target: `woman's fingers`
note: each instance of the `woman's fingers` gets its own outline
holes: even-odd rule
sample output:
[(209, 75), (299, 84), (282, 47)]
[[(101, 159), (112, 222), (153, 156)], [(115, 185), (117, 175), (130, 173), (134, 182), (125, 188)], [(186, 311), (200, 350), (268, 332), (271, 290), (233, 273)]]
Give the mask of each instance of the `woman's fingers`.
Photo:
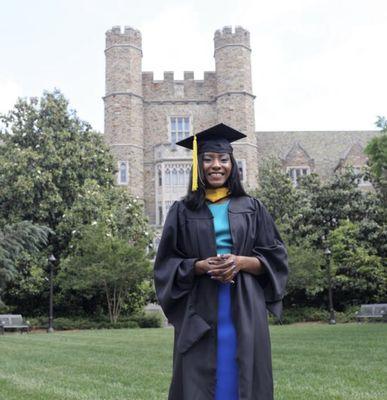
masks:
[(219, 270), (226, 269), (234, 265), (235, 265), (235, 263), (234, 259), (230, 258), (226, 260), (224, 260), (218, 264), (211, 264), (212, 268), (212, 270)]
[(229, 282), (233, 280), (233, 279), (237, 273), (237, 269), (236, 266), (234, 266), (230, 268), (230, 269), (223, 273), (222, 277), (225, 282)]
[(222, 256), (218, 255), (220, 256), (212, 257), (207, 258), (208, 263), (211, 265), (220, 265), (224, 263), (226, 259)]
[(214, 276), (218, 276), (222, 275), (235, 265), (232, 263), (226, 263), (228, 264), (223, 264), (218, 266), (214, 266), (207, 272), (211, 275)]
[(238, 269), (236, 265), (236, 256), (229, 254), (224, 254), (216, 257), (212, 257), (208, 258), (209, 269), (207, 272), (211, 277), (211, 278), (219, 281), (223, 283), (232, 282), (234, 277), (237, 273)]
[(211, 278), (219, 281), (223, 283), (231, 282), (237, 273), (237, 267), (234, 265), (224, 270), (210, 271), (209, 272), (211, 276)]

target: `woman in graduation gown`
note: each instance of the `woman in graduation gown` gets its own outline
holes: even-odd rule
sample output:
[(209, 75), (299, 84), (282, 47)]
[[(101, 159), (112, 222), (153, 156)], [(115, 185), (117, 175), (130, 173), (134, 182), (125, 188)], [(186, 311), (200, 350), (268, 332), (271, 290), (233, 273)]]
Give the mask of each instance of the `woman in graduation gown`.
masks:
[(154, 266), (154, 274), (157, 297), (163, 310), (174, 329), (173, 373), (168, 400), (273, 400), (273, 387), (270, 342), (267, 315), (267, 309), (279, 319), (282, 311), (282, 303), (288, 272), (286, 250), (272, 218), (260, 201), (247, 195), (241, 184), (237, 166), (230, 143), (246, 136), (222, 123), (181, 141), (177, 144), (193, 150), (194, 158), (190, 187), (185, 198), (172, 204), (166, 219)]

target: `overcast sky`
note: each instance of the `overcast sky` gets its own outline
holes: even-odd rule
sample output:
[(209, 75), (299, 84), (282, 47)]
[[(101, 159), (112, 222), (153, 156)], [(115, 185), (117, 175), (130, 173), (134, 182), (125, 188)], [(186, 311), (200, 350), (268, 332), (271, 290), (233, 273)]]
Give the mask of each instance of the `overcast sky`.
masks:
[(163, 71), (175, 71), (175, 78), (182, 78), (184, 70), (195, 71), (195, 79), (202, 79), (203, 71), (214, 70), (213, 45), (214, 31), (226, 25), (241, 25), (251, 32), (253, 87), (255, 96), (256, 130), (362, 130), (375, 129), (376, 115), (387, 115), (387, 0), (171, 0), (33, 0), (0, 0), (0, 113), (10, 109), (18, 96), (40, 96), (44, 90), (56, 87), (62, 91), (81, 117), (91, 123), (95, 129), (103, 131), (104, 60), (105, 32), (115, 25), (129, 25), (141, 30), (143, 41), (143, 70), (154, 71), (156, 79), (162, 79)]

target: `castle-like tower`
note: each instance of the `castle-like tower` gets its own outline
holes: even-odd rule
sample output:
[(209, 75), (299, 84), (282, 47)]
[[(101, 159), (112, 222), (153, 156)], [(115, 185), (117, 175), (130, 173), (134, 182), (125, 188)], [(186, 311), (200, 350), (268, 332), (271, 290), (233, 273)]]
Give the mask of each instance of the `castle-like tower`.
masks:
[(105, 102), (105, 137), (117, 160), (118, 178), (120, 183), (127, 185), (132, 193), (140, 198), (144, 198), (144, 149), (143, 116), (142, 69), (142, 42), (140, 32), (127, 26), (122, 34), (120, 27), (113, 27), (106, 35), (106, 47), (105, 51), (106, 63), (106, 74), (104, 104)]
[(251, 62), (250, 33), (241, 27), (237, 26), (233, 34), (231, 27), (226, 27), (215, 32), (214, 43), (214, 53), (216, 69), (216, 100), (217, 118), (219, 122), (223, 122), (246, 134), (247, 138), (242, 141), (238, 141), (233, 145), (236, 150), (237, 157), (244, 160), (249, 167), (244, 169), (247, 175), (246, 185), (254, 188), (257, 184), (258, 177), (257, 175), (258, 169), (250, 166), (258, 166), (258, 158), (254, 118), (254, 101), (255, 97), (252, 93)]
[(180, 198), (186, 193), (191, 162), (191, 152), (174, 145), (177, 141), (216, 124), (222, 122), (246, 134), (247, 138), (235, 144), (235, 154), (245, 187), (252, 188), (256, 186), (258, 172), (257, 149), (254, 122), (254, 99), (251, 80), (250, 33), (241, 27), (232, 28), (226, 27), (215, 32), (214, 43), (215, 71), (205, 72), (203, 80), (195, 80), (193, 72), (185, 71), (183, 80), (175, 80), (173, 72), (165, 72), (163, 81), (154, 80), (152, 72), (142, 72), (141, 63), (142, 53), (140, 32), (127, 26), (122, 33), (120, 27), (114, 27), (106, 33), (106, 93), (104, 98), (105, 106), (105, 136), (117, 160), (117, 183), (128, 187), (129, 191), (144, 200), (147, 213), (151, 222), (160, 225), (173, 201)]

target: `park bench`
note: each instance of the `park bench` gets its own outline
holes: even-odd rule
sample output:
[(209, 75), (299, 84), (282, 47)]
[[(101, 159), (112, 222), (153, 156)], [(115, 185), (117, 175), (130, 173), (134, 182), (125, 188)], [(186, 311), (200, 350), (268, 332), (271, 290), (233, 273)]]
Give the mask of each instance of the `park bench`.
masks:
[(0, 315), (0, 334), (4, 334), (4, 333), (6, 329), (15, 330), (19, 330), (22, 332), (29, 332), (31, 328), (30, 327), (29, 323), (24, 321), (22, 315), (2, 314), (4, 315)]
[(360, 310), (355, 313), (357, 321), (358, 321), (359, 323), (362, 318), (382, 318), (384, 322), (385, 320), (387, 323), (387, 304), (370, 304), (366, 305), (361, 305)]

